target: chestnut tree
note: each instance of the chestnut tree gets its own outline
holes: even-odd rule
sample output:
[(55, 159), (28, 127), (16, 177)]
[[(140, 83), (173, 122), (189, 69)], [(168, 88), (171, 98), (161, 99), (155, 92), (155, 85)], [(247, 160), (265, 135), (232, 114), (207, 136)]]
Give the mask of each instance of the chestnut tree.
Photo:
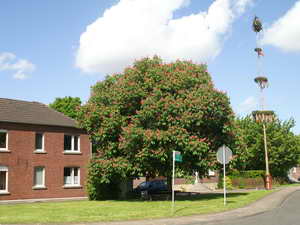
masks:
[(176, 165), (188, 175), (198, 170), (200, 176), (206, 176), (209, 169), (215, 167), (217, 148), (223, 144), (231, 144), (233, 137), (233, 125), (234, 115), (230, 105), (229, 99), (225, 93), (216, 89), (208, 72), (205, 64), (195, 64), (189, 61), (178, 61), (171, 63), (165, 63), (158, 57), (152, 58), (146, 58), (136, 61), (133, 66), (125, 69), (122, 73), (109, 76), (103, 81), (96, 83), (92, 88), (90, 99), (81, 109), (79, 116), (81, 127), (86, 129), (90, 135), (96, 151), (90, 165), (89, 171), (88, 190), (92, 199), (100, 198), (95, 192), (97, 188), (127, 177), (152, 176), (163, 176), (170, 177), (172, 170), (172, 151), (180, 151), (184, 160)]

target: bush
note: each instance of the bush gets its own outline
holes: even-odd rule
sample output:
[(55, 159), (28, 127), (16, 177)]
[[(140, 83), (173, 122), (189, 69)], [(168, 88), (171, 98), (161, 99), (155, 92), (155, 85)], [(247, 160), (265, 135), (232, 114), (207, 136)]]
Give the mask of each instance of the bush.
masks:
[(185, 177), (184, 175), (185, 183), (186, 184), (194, 184), (195, 180), (195, 177), (190, 175), (186, 175)]
[(231, 171), (229, 175), (232, 181), (232, 185), (235, 187), (241, 188), (260, 188), (264, 187), (264, 179), (265, 171), (263, 170), (250, 170), (246, 171)]
[(120, 190), (117, 182), (112, 182), (107, 184), (105, 183), (94, 183), (87, 186), (88, 193), (90, 201), (91, 200), (107, 200), (118, 199), (119, 197)]
[(106, 182), (101, 178), (103, 178), (99, 172), (97, 162), (91, 160), (88, 173), (86, 186), (89, 199), (92, 200), (99, 200), (114, 199), (118, 199), (120, 194), (120, 178), (116, 176), (112, 176), (111, 178), (106, 180)]
[[(233, 189), (232, 181), (230, 177), (226, 176), (225, 180), (226, 179), (225, 183), (226, 181), (226, 189), (231, 190)], [(224, 180), (223, 176), (219, 178), (218, 187), (219, 189), (223, 188), (223, 178)]]

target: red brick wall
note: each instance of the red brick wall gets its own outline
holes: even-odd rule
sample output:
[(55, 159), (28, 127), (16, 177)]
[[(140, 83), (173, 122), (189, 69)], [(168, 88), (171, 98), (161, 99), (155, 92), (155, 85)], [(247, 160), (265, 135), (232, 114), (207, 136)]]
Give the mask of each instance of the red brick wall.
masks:
[[(8, 190), (10, 194), (0, 194), (0, 200), (30, 199), (41, 198), (86, 197), (85, 188), (85, 183), (88, 163), (90, 155), (90, 142), (88, 137), (81, 129), (32, 125), (3, 123), (0, 123), (0, 130), (8, 130), (8, 150), (11, 152), (0, 152), (0, 165), (8, 166)], [(80, 167), (80, 183), (81, 187), (67, 189), (63, 187), (64, 183), (63, 179), (64, 167)], [(71, 155), (64, 154), (64, 133), (69, 134), (80, 134), (80, 150), (81, 154)], [(45, 166), (45, 183), (46, 189), (40, 190), (33, 190), (34, 166)], [(35, 132), (43, 132), (44, 136), (44, 144), (45, 154), (38, 153), (34, 153), (35, 149)]]

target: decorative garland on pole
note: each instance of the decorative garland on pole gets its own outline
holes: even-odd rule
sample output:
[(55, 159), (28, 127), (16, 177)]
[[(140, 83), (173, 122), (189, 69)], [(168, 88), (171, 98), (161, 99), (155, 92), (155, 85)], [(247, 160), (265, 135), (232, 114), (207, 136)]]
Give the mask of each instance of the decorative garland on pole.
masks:
[(252, 114), (253, 117), (256, 122), (261, 123), (269, 123), (273, 122), (275, 118), (275, 114), (274, 111), (265, 111), (260, 110), (256, 111), (253, 111)]

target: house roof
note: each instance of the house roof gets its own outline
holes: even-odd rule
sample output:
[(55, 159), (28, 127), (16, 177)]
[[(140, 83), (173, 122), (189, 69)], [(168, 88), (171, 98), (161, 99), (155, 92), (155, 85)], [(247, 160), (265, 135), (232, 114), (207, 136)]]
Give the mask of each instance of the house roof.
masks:
[(66, 127), (76, 127), (76, 121), (68, 117), (63, 114), (52, 109), (46, 105), (38, 102), (32, 102), (17, 100), (10, 99), (0, 98), (0, 122), (6, 122), (19, 123), (39, 125), (44, 125)]

